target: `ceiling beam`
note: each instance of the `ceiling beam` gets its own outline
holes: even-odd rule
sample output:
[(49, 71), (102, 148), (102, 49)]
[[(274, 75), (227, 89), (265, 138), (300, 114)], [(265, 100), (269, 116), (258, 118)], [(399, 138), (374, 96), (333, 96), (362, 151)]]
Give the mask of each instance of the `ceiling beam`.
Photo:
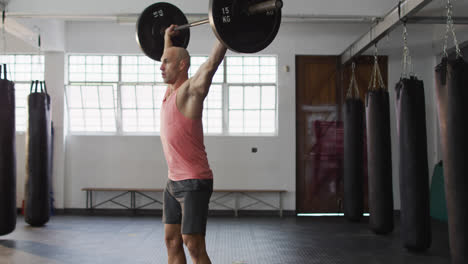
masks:
[(341, 63), (346, 64), (356, 56), (358, 56), (380, 40), (401, 23), (401, 18), (409, 17), (417, 12), (431, 2), (433, 0), (406, 0), (392, 9), (389, 13), (379, 20), (371, 27), (369, 31), (362, 36), (347, 48), (345, 50), (341, 55)]
[(27, 27), (19, 23), (14, 19), (7, 17), (6, 16), (4, 24), (1, 21), (1, 17), (0, 20), (0, 31), (4, 31), (22, 40), (29, 45), (33, 47), (39, 48), (39, 33), (34, 31)]
[[(422, 16), (414, 16), (409, 18), (408, 17), (407, 23), (410, 24), (432, 24), (437, 25), (435, 24), (444, 25), (447, 23), (447, 17), (442, 17)], [(458, 24), (463, 25), (468, 24), (468, 17), (453, 17), (453, 20), (454, 24)]]

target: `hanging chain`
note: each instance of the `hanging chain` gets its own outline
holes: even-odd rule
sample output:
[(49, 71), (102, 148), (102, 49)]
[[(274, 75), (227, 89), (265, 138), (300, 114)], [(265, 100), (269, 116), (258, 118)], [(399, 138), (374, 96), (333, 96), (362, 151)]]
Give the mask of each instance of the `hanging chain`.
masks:
[(447, 13), (447, 17), (446, 30), (444, 43), (443, 52), (445, 57), (448, 57), (447, 49), (448, 43), (448, 37), (450, 30), (451, 32), (453, 37), (454, 45), (455, 43), (456, 54), (456, 58), (458, 58), (462, 57), (461, 51), (457, 40), (455, 32), (455, 28), (453, 18), (453, 6), (451, 2), (451, 0), (447, 0), (447, 6), (446, 4)]
[(407, 61), (409, 54), (409, 49), (407, 45), (407, 27), (405, 22), (403, 25), (403, 40), (404, 44), (403, 49), (403, 67), (402, 77), (406, 78), (408, 69), (407, 70), (408, 65), (408, 61)]
[(403, 55), (402, 66), (403, 70), (402, 74), (402, 78), (409, 78), (410, 76), (414, 76), (412, 60), (410, 52), (408, 45), (408, 36), (407, 25), (405, 21), (403, 24), (403, 40), (404, 44), (403, 49)]
[[(359, 98), (359, 90), (357, 82), (355, 76), (355, 69), (356, 67), (355, 62), (352, 62), (352, 72), (350, 84), (347, 93), (347, 98)], [(353, 89), (355, 93), (355, 96), (353, 96)]]
[(37, 42), (38, 40), (37, 45), (37, 55), (40, 56), (41, 54), (41, 31), (40, 27), (36, 26), (34, 26), (34, 28), (37, 33), (38, 37)]
[(6, 37), (5, 24), (5, 20), (6, 12), (4, 8), (2, 11), (2, 43), (3, 45), (2, 50), (2, 55), (6, 55)]
[[(377, 46), (375, 43), (374, 60), (374, 64), (373, 71), (371, 77), (371, 79), (368, 90), (376, 90), (381, 89), (386, 90), (386, 86), (384, 84), (383, 79), (381, 75), (380, 69), (378, 63), (378, 55), (377, 57), (378, 51)], [(379, 86), (378, 88), (377, 86), (377, 81)]]

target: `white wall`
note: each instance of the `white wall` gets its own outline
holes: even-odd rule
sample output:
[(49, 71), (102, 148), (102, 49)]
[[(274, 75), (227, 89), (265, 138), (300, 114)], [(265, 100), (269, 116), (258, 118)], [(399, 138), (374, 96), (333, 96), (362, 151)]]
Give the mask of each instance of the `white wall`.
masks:
[[(366, 32), (368, 27), (363, 25), (284, 23), (275, 41), (260, 54), (277, 54), (279, 69), (278, 76), (278, 112), (279, 126), (278, 137), (205, 137), (206, 146), (210, 162), (215, 174), (215, 188), (280, 189), (289, 190), (284, 200), (284, 209), (295, 210), (295, 180), (296, 174), (295, 161), (295, 55), (338, 55), (359, 36)], [(83, 208), (85, 204), (85, 195), (80, 189), (84, 187), (130, 187), (159, 188), (164, 186), (167, 175), (167, 169), (158, 136), (92, 136), (66, 135), (64, 122), (59, 116), (62, 132), (61, 139), (64, 143), (56, 153), (61, 153), (58, 163), (63, 162), (63, 168), (53, 168), (58, 177), (54, 183), (59, 202), (55, 202), (58, 208)], [(135, 40), (134, 27), (110, 22), (93, 23), (89, 22), (68, 22), (65, 27), (66, 53), (76, 53), (141, 54)], [(417, 70), (426, 85), (426, 113), (427, 117), (430, 173), (436, 160), (435, 104), (434, 99), (433, 68), (435, 64), (434, 53), (430, 44), (416, 50), (414, 62)], [(395, 208), (399, 210), (398, 161), (396, 143), (394, 96), (393, 88), (400, 75), (400, 53), (389, 49), (389, 79), (391, 102), (394, 190)], [(208, 26), (202, 26), (192, 29), (189, 50), (192, 54), (208, 54), (215, 38)], [(51, 54), (46, 59), (54, 60), (57, 64), (46, 64), (51, 73), (57, 74), (57, 78), (46, 74), (46, 78), (56, 85), (55, 97), (64, 96), (59, 83), (63, 83), (63, 70), (57, 65), (63, 59), (61, 54)], [(21, 136), (17, 138), (19, 167), (23, 159)], [(59, 115), (64, 103), (61, 98), (53, 107), (60, 112), (54, 112), (54, 118)], [(250, 153), (251, 147), (258, 147), (258, 153)], [(18, 174), (20, 184), (22, 174), (19, 168)], [(289, 66), (291, 70), (287, 73), (284, 66)], [(273, 201), (278, 198), (272, 196), (267, 198)], [(429, 44), (433, 36), (428, 36)]]
[[(358, 36), (366, 30), (362, 25), (324, 25), (292, 24), (284, 23), (276, 39), (262, 54), (277, 54), (279, 66), (278, 84), (279, 96), (278, 108), (279, 112), (279, 131), (277, 137), (205, 137), (208, 156), (215, 175), (215, 188), (278, 189), (289, 190), (284, 200), (285, 209), (295, 210), (295, 55), (300, 54), (338, 54)], [(66, 207), (83, 207), (85, 196), (79, 189), (88, 186), (105, 186), (163, 187), (167, 176), (167, 170), (158, 137), (112, 137), (68, 136), (67, 155)], [(73, 53), (141, 53), (134, 39), (134, 27), (108, 23), (95, 24), (74, 22), (67, 25), (67, 51)], [(193, 54), (209, 54), (215, 38), (209, 26), (201, 26), (191, 30), (191, 39), (188, 49)], [(255, 154), (250, 152), (252, 147), (256, 147), (260, 150)], [(283, 70), (286, 65), (292, 69), (288, 73)]]

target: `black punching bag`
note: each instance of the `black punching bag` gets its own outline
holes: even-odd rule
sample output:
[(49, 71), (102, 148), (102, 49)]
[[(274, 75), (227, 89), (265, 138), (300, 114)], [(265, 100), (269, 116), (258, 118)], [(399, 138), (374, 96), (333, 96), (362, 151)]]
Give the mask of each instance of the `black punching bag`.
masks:
[(366, 112), (367, 134), (368, 179), (369, 193), (369, 221), (370, 227), (376, 234), (386, 234), (392, 232), (394, 227), (393, 214), (393, 198), (392, 175), (391, 139), (390, 130), (389, 95), (387, 91), (382, 89), (370, 90), (366, 95)]
[[(28, 97), (29, 115), (27, 146), (27, 176), (25, 190), (25, 221), (32, 226), (42, 226), (49, 221), (50, 211), (49, 179), (51, 174), (50, 162), (51, 156), (51, 132), (50, 99), (45, 88), (45, 83), (40, 82), (40, 91), (37, 91), (39, 84), (38, 80), (31, 84), (31, 93)], [(35, 92), (32, 91), (35, 84)]]
[(399, 169), (400, 189), (401, 211), (400, 217), (401, 223), (401, 234), (404, 245), (407, 249), (421, 251), (429, 248), (431, 244), (431, 234), (429, 192), (429, 176), (427, 154), (427, 144), (425, 106), (424, 86), (423, 82), (414, 77), (402, 78), (396, 85), (396, 104), (397, 126), (399, 141)]
[(468, 121), (467, 117), (468, 109), (468, 64), (460, 57), (454, 60), (447, 60), (445, 57), (440, 64), (436, 67), (436, 87), (439, 119), (443, 156), (445, 183), (445, 189), (447, 205), (449, 236), (452, 263), (457, 264), (467, 263), (468, 257), (468, 228), (467, 224), (468, 214), (468, 163), (467, 159), (468, 155)]
[[(16, 200), (16, 162), (15, 139), (16, 128), (15, 119), (15, 93), (14, 82), (7, 80), (7, 70), (6, 65), (3, 65), (4, 78), (0, 80), (0, 235), (5, 235), (10, 233), (15, 230), (16, 224), (17, 211)], [(0, 77), (2, 68), (0, 64)]]
[(364, 158), (363, 154), (364, 142), (363, 138), (364, 134), (364, 105), (361, 99), (358, 97), (356, 98), (350, 98), (346, 99), (344, 109), (344, 213), (347, 219), (351, 221), (359, 221), (363, 214), (364, 198), (363, 182), (364, 180)]

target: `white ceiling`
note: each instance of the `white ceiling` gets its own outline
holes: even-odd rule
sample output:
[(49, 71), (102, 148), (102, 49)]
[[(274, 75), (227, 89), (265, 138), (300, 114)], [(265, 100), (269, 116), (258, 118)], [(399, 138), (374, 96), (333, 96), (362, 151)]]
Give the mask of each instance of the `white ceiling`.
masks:
[[(0, 2), (9, 2), (6, 9), (8, 18), (18, 20), (35, 32), (40, 31), (45, 39), (45, 32), (57, 33), (63, 30), (58, 23), (66, 21), (119, 21), (123, 16), (135, 20), (141, 11), (156, 1), (152, 0), (0, 0)], [(366, 18), (358, 23), (369, 23), (369, 18), (385, 16), (389, 11), (397, 5), (398, 0), (283, 0), (284, 6), (282, 10), (283, 22), (318, 22), (324, 23), (324, 18), (326, 23), (347, 23), (340, 22), (340, 18)], [(208, 13), (209, 0), (162, 0), (170, 2), (178, 7), (189, 16), (189, 20), (195, 16), (203, 17)], [(430, 4), (420, 11), (416, 16), (429, 16), (442, 17), (446, 15), (445, 6), (446, 0), (433, 0)], [(411, 32), (416, 40), (423, 33), (426, 39), (428, 33), (434, 36), (433, 40), (442, 33), (438, 32), (444, 29), (440, 26), (422, 25), (411, 25)], [(452, 0), (454, 7), (454, 16), (468, 16), (468, 0)], [(402, 46), (398, 37), (394, 37), (392, 41), (385, 44), (388, 48)], [(395, 30), (392, 36), (399, 35), (401, 31)], [(58, 41), (53, 37), (50, 43)], [(32, 39), (32, 45), (36, 45), (36, 41)], [(320, 18), (318, 21), (313, 18)]]
[[(129, 14), (139, 14), (142, 10), (157, 1), (145, 0), (79, 0), (10, 0), (7, 11), (13, 15), (52, 16), (62, 15), (63, 16), (113, 16)], [(283, 15), (288, 16), (338, 15), (377, 16), (382, 16), (387, 12), (395, 5), (395, 1), (391, 0), (284, 0)], [(172, 0), (171, 3), (179, 7), (184, 13), (191, 14), (208, 14), (209, 0)]]

